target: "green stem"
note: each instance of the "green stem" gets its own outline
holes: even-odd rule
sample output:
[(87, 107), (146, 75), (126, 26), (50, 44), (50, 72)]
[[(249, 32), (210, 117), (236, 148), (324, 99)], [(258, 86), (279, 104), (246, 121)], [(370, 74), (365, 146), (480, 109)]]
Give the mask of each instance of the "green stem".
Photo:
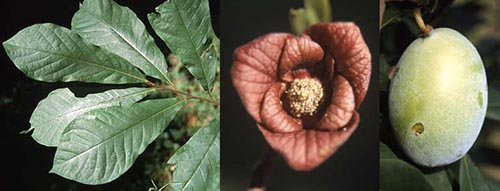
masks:
[(161, 90), (170, 91), (176, 94), (183, 95), (187, 97), (187, 99), (196, 99), (198, 100), (207, 102), (212, 103), (218, 106), (220, 105), (220, 103), (212, 99), (210, 99), (194, 95), (190, 94), (186, 92), (181, 91), (170, 85), (157, 85), (157, 90)]
[(418, 26), (422, 32), (425, 37), (429, 36), (429, 33), (433, 30), (432, 26), (425, 24), (422, 17), (420, 8), (415, 8), (413, 11), (413, 12), (415, 19), (416, 22)]

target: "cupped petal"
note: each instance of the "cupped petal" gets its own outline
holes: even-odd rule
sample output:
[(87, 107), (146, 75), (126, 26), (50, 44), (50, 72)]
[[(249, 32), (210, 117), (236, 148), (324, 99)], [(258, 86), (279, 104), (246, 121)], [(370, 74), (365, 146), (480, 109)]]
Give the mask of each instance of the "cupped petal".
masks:
[(272, 33), (260, 37), (246, 44), (241, 46), (234, 51), (233, 58), (233, 64), (231, 72), (233, 83), (246, 109), (253, 118), (260, 123), (261, 119), (259, 115), (262, 99), (269, 88), (277, 79), (277, 72), (278, 64), (286, 39), (293, 37), (293, 35), (285, 33)]
[(309, 35), (312, 40), (318, 43), (327, 51), (333, 55), (336, 65), (336, 71), (343, 75), (353, 87), (356, 103), (356, 107), (358, 109), (365, 96), (368, 88), (371, 70), (371, 56), (368, 48), (362, 36), (359, 28), (353, 22), (334, 22), (332, 23), (321, 23), (310, 26), (306, 29), (305, 34)]
[(286, 84), (279, 82), (275, 82), (269, 89), (265, 95), (263, 102), (264, 107), (261, 108), (261, 117), (263, 125), (269, 130), (276, 133), (287, 133), (296, 131), (302, 129), (302, 125), (299, 120), (297, 120), (290, 116), (284, 109), (280, 98), (286, 88)]
[(317, 122), (316, 128), (320, 129), (329, 130), (334, 130), (339, 129), (343, 127), (350, 121), (355, 109), (355, 102), (354, 93), (352, 88), (349, 83), (345, 78), (340, 75), (336, 75), (334, 78), (333, 87), (333, 96), (332, 94), (330, 105), (327, 107), (325, 112), (318, 123)]
[(318, 166), (333, 154), (341, 146), (345, 143), (345, 142), (355, 130), (359, 122), (359, 116), (357, 112), (355, 112), (350, 122), (346, 125), (344, 129), (337, 131), (325, 131), (310, 129), (304, 129), (290, 133), (273, 133), (266, 128), (258, 124), (258, 126), (267, 141), (273, 149), (282, 155), (289, 166), (296, 170), (310, 170)]
[(323, 59), (324, 52), (321, 46), (317, 43), (311, 40), (310, 36), (304, 35), (287, 39), (285, 45), (283, 49), (283, 53), (279, 64), (279, 68), (278, 72), (281, 80), (289, 82), (293, 80), (292, 69), (302, 65), (305, 67), (313, 65), (319, 62)]
[(319, 71), (323, 73), (323, 75), (322, 75), (324, 79), (322, 80), (329, 80), (333, 79), (335, 68), (335, 61), (330, 53), (325, 53), (325, 56), (323, 60), (322, 67), (319, 67), (316, 69), (321, 70)]

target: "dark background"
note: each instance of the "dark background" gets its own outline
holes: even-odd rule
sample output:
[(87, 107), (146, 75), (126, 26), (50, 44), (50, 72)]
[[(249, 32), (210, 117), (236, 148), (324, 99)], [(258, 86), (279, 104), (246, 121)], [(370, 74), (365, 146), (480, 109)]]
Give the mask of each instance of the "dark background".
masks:
[[(29, 128), (29, 119), (38, 102), (46, 97), (50, 91), (63, 87), (72, 86), (72, 91), (78, 96), (80, 92), (86, 93), (94, 91), (103, 91), (103, 89), (115, 88), (120, 86), (105, 86), (97, 84), (62, 83), (46, 83), (33, 80), (27, 77), (19, 70), (15, 66), (6, 54), (3, 45), (0, 49), (0, 168), (0, 191), (21, 190), (33, 190), (37, 191), (54, 190), (139, 190), (143, 191), (151, 187), (150, 177), (145, 175), (145, 166), (151, 165), (150, 155), (154, 151), (152, 143), (148, 148), (136, 161), (131, 169), (113, 182), (99, 186), (88, 186), (65, 179), (57, 175), (48, 173), (52, 166), (53, 157), (55, 152), (55, 148), (48, 148), (38, 144), (31, 138), (31, 134), (20, 134), (20, 132)], [(69, 28), (73, 14), (78, 10), (79, 3), (84, 0), (52, 0), (48, 1), (32, 0), (15, 0), (13, 1), (0, 1), (0, 42), (4, 42), (24, 28), (37, 23), (52, 23)], [(155, 7), (165, 0), (115, 0), (115, 1), (132, 9), (146, 26), (149, 32), (155, 39), (156, 43), (165, 54), (169, 52), (165, 45), (152, 30), (145, 15), (154, 11)], [(219, 0), (209, 0), (212, 18), (212, 22), (215, 32), (219, 35)]]
[[(272, 0), (233, 1), (229, 0), (221, 3), (221, 41), (222, 97), (221, 126), (222, 130), (221, 145), (221, 190), (243, 190), (249, 185), (252, 169), (256, 163), (262, 156), (267, 143), (258, 130), (254, 121), (246, 112), (232, 84), (229, 71), (232, 64), (232, 53), (235, 48), (246, 43), (259, 36), (272, 32), (290, 32), (288, 17), (289, 8), (303, 7), (301, 0)], [(268, 185), (268, 190), (366, 190), (378, 190), (379, 143), (378, 90), (378, 58), (379, 46), (378, 15), (378, 1), (344, 0), (332, 0), (332, 13), (334, 21), (353, 21), (359, 26), (372, 55), (372, 76), (367, 96), (360, 109), (361, 121), (358, 128), (344, 145), (329, 159), (319, 167), (309, 172), (297, 172), (288, 167), (280, 157), (274, 172)]]

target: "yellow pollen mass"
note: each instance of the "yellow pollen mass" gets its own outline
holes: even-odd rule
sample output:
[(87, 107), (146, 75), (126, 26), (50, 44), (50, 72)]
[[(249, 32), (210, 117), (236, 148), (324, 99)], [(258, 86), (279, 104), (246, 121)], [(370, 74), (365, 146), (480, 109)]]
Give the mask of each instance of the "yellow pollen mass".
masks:
[(295, 117), (301, 117), (302, 115), (306, 115), (313, 116), (317, 110), (319, 105), (323, 98), (323, 88), (320, 82), (316, 80), (308, 78), (302, 79), (296, 79), (291, 83), (289, 87), (285, 92), (286, 96), (289, 101), (289, 105), (291, 114)]

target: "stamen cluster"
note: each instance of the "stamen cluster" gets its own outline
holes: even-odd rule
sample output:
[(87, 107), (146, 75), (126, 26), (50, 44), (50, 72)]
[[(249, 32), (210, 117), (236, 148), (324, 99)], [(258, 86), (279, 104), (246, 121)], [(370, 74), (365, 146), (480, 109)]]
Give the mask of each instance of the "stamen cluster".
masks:
[(289, 88), (285, 91), (287, 98), (289, 101), (289, 106), (291, 114), (295, 117), (300, 117), (303, 115), (307, 115), (311, 116), (315, 114), (317, 110), (319, 105), (323, 98), (323, 88), (320, 82), (317, 80), (309, 78), (305, 78), (301, 79), (296, 79), (290, 84)]

